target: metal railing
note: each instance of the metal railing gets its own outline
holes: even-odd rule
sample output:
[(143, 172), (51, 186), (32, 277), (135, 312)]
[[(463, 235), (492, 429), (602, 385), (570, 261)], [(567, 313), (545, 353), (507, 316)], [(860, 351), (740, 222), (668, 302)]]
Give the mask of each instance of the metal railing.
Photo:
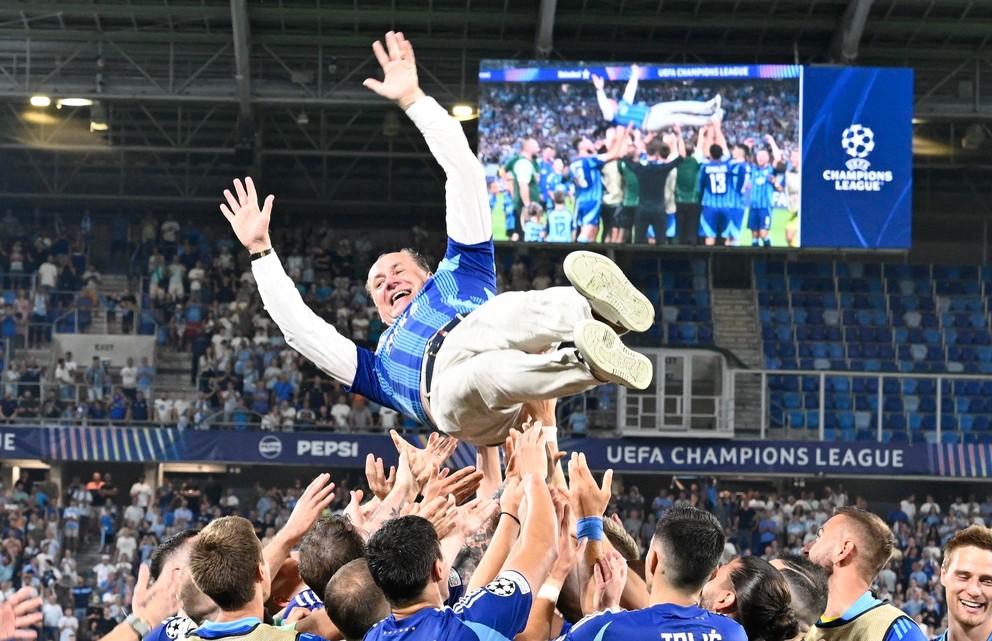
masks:
[[(814, 438), (823, 440), (832, 432), (853, 429), (860, 437), (871, 431), (872, 440), (885, 441), (903, 434), (909, 442), (941, 442), (945, 434), (992, 433), (972, 425), (984, 412), (971, 412), (970, 405), (976, 397), (986, 395), (992, 377), (960, 374), (935, 374), (822, 370), (730, 370), (736, 386), (741, 383), (758, 381), (759, 398), (737, 397), (731, 403), (736, 433), (759, 437)], [(775, 396), (783, 397), (797, 394), (801, 404), (796, 408), (772, 401)], [(804, 417), (816, 416), (814, 421), (804, 421), (803, 427), (791, 424), (790, 415), (801, 411)], [(848, 424), (853, 416), (854, 425), (829, 424), (828, 417), (839, 418), (842, 414)], [(737, 419), (744, 414), (760, 417), (757, 424)], [(837, 397), (845, 399), (843, 407), (827, 407)], [(815, 398), (814, 407), (807, 407), (806, 398)], [(945, 421), (954, 421), (958, 425), (947, 425)], [(772, 391), (772, 382), (780, 389)], [(889, 398), (897, 399), (887, 405)]]

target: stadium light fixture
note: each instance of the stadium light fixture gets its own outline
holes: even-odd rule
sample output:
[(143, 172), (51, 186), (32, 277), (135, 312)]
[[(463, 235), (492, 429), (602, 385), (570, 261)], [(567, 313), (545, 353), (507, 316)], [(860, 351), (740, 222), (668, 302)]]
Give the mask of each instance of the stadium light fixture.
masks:
[(102, 103), (98, 102), (93, 102), (91, 106), (91, 111), (90, 132), (100, 132), (109, 130), (109, 126), (106, 109)]
[(478, 113), (473, 105), (462, 103), (452, 105), (451, 114), (455, 119), (462, 121), (474, 119), (478, 117)]
[(93, 105), (93, 100), (86, 98), (73, 98), (64, 98), (57, 101), (57, 106), (60, 107), (64, 106), (69, 107), (84, 107)]
[(35, 95), (30, 98), (30, 102), (31, 106), (39, 108), (43, 108), (51, 106), (51, 98), (45, 95)]

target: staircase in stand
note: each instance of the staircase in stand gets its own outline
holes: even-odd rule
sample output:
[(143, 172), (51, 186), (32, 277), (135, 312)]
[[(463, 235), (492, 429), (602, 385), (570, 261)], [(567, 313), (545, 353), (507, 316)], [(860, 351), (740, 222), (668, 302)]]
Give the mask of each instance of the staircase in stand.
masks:
[[(732, 352), (748, 367), (758, 369), (763, 368), (761, 330), (753, 289), (718, 289), (714, 288), (712, 294), (713, 325), (716, 344)], [(734, 428), (736, 433), (744, 435), (758, 435), (761, 423), (761, 386), (759, 377), (737, 377), (734, 393)]]

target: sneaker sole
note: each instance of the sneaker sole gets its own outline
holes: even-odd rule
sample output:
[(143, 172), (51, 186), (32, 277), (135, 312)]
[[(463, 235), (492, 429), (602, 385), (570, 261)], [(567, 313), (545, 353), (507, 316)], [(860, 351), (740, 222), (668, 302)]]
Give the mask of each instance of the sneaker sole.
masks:
[(653, 375), (653, 367), (649, 359), (625, 346), (618, 335), (607, 324), (594, 320), (583, 320), (575, 328), (573, 337), (576, 347), (594, 375), (603, 380), (642, 390), (650, 386)]
[(565, 275), (576, 290), (590, 301), (593, 311), (608, 322), (615, 324), (632, 331), (643, 332), (650, 328), (655, 318), (655, 311), (649, 300), (631, 283), (617, 265), (602, 255), (586, 251), (574, 251), (565, 258), (563, 266)]

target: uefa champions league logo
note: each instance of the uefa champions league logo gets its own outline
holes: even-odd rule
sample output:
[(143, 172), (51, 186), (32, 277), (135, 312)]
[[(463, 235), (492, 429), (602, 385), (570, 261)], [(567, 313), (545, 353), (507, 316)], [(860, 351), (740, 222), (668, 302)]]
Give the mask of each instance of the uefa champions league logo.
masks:
[(844, 130), (841, 137), (841, 146), (852, 158), (845, 163), (850, 170), (866, 170), (871, 164), (865, 159), (873, 150), (875, 145), (873, 130), (860, 124), (853, 124)]
[(871, 164), (866, 157), (875, 150), (874, 132), (870, 128), (856, 122), (843, 130), (840, 137), (841, 147), (850, 158), (845, 161), (846, 169), (825, 169), (822, 174), (824, 180), (832, 183), (835, 191), (859, 191), (864, 192), (881, 191), (884, 185), (893, 181), (893, 171), (882, 169), (869, 170)]

